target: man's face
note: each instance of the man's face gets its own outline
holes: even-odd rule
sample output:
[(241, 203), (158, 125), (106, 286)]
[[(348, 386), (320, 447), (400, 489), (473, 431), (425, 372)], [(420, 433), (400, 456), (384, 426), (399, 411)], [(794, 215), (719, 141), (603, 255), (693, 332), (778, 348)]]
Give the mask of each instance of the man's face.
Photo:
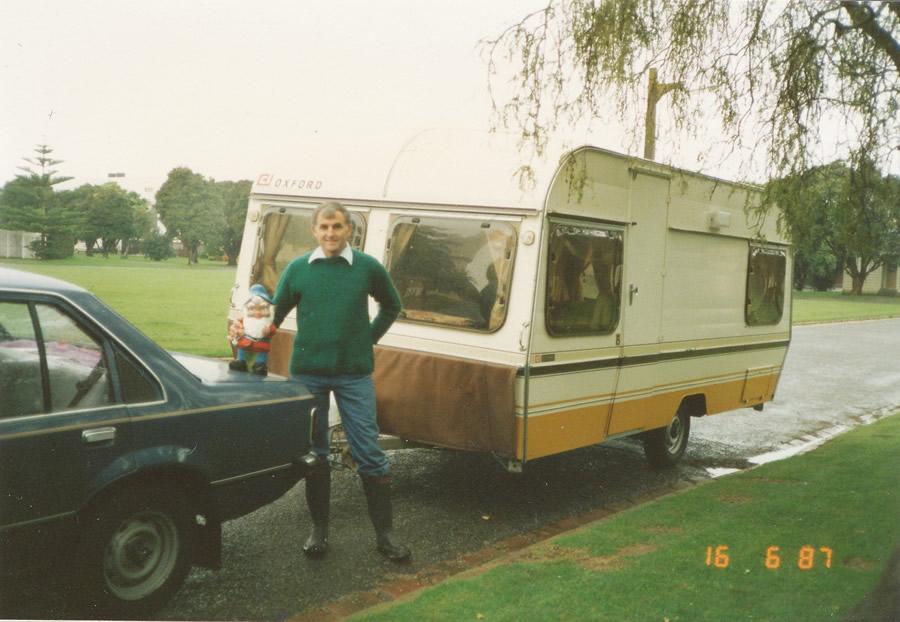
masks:
[(319, 245), (327, 256), (331, 257), (338, 256), (347, 245), (352, 233), (352, 227), (346, 220), (342, 213), (338, 212), (331, 216), (320, 214), (316, 222), (313, 226), (313, 232)]

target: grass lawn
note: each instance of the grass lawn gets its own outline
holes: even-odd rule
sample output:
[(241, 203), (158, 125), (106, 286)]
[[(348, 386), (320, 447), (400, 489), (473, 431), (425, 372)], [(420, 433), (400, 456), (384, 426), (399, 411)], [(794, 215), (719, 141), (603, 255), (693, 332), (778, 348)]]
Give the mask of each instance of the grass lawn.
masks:
[[(230, 291), (235, 279), (235, 270), (220, 262), (201, 260), (201, 264), (189, 266), (184, 258), (175, 258), (158, 263), (136, 255), (127, 258), (80, 255), (66, 260), (32, 260), (0, 259), (0, 266), (8, 266), (56, 277), (79, 284), (97, 295), (160, 344), (169, 349), (210, 356), (231, 356), (224, 336)], [(835, 292), (794, 292), (793, 323), (800, 323), (890, 317), (900, 317), (900, 297), (850, 296)]]
[(875, 296), (871, 295), (855, 296), (834, 292), (795, 291), (793, 295), (793, 324), (862, 319), (871, 319), (889, 317), (900, 317), (900, 296)]
[(630, 620), (685, 621), (760, 620), (783, 621), (838, 620), (874, 587), (894, 547), (900, 544), (900, 473), (896, 459), (900, 442), (900, 416), (896, 415), (850, 432), (811, 453), (726, 477), (621, 513), (527, 549), (488, 567), (458, 576), (403, 601), (363, 612), (353, 620), (510, 620)]
[(188, 353), (222, 357), (232, 355), (225, 336), (230, 291), (235, 279), (235, 269), (221, 262), (203, 261), (190, 267), (185, 258), (175, 258), (162, 262), (155, 262), (135, 255), (124, 260), (113, 255), (108, 258), (79, 256), (70, 259), (46, 261), (2, 259), (0, 265), (47, 275), (75, 283), (91, 291), (165, 348)]

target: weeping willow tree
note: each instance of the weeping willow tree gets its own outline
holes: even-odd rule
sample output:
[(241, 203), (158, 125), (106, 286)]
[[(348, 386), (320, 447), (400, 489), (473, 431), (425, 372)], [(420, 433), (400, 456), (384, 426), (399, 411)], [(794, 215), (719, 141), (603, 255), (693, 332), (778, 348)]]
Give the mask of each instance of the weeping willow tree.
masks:
[[(653, 68), (674, 87), (667, 96), (672, 126), (680, 136), (695, 136), (717, 125), (728, 154), (742, 159), (740, 169), (774, 181), (757, 209), (764, 212), (777, 201), (779, 224), (793, 237), (798, 249), (809, 245), (816, 229), (807, 226), (821, 206), (809, 203), (822, 166), (837, 160), (855, 186), (839, 207), (841, 247), (855, 290), (867, 273), (900, 254), (897, 215), (875, 221), (870, 216), (877, 202), (863, 199), (877, 193), (874, 181), (895, 162), (900, 145), (898, 106), (900, 63), (900, 2), (833, 0), (745, 0), (741, 3), (724, 0), (550, 0), (544, 8), (529, 14), (483, 44), (487, 57), (495, 126), (515, 129), (538, 155), (559, 127), (618, 117), (636, 139), (643, 131), (648, 76)], [(878, 235), (848, 235), (857, 230), (877, 231)]]
[(817, 2), (806, 0), (730, 2), (726, 0), (551, 0), (544, 8), (527, 15), (494, 38), (483, 41), (488, 63), (495, 125), (515, 129), (539, 153), (559, 126), (617, 115), (638, 133), (642, 132), (648, 70), (656, 67), (661, 78), (683, 87), (671, 91), (669, 102), (674, 127), (690, 136), (716, 122), (729, 147), (756, 162), (764, 162), (764, 173), (771, 178), (794, 176), (821, 163), (823, 126), (841, 135), (834, 146), (850, 161), (863, 159), (882, 165), (900, 145), (897, 117), (900, 64), (900, 3), (826, 0)]

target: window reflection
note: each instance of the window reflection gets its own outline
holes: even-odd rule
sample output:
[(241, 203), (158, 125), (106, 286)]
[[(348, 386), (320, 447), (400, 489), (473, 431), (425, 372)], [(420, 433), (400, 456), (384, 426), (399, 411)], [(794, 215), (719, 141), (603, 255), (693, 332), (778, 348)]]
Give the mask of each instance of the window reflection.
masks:
[(37, 313), (40, 323), (48, 369), (52, 411), (98, 407), (113, 403), (114, 399), (104, 353), (101, 344), (83, 331), (72, 319), (55, 308), (47, 305), (36, 305)]
[(783, 314), (786, 261), (786, 254), (784, 250), (779, 249), (751, 246), (749, 252), (745, 317), (747, 325), (771, 325), (779, 323)]
[(598, 227), (560, 223), (550, 223), (549, 239), (546, 306), (546, 320), (548, 332), (555, 336), (586, 334), (606, 334), (612, 332), (618, 324), (619, 317), (623, 243), (621, 232)]
[(33, 414), (43, 412), (43, 390), (40, 367), (40, 358), (32, 321), (27, 304), (20, 303), (1, 302), (0, 307), (0, 418)]
[(388, 269), (403, 301), (403, 319), (490, 332), (499, 329), (505, 321), (518, 228), (512, 223), (468, 219), (408, 216), (394, 219), (388, 246)]

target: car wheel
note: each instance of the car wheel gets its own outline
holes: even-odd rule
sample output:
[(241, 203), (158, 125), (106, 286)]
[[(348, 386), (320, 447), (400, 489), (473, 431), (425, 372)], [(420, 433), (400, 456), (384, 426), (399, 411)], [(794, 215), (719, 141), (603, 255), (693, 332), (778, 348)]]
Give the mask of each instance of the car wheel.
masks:
[(143, 617), (159, 608), (178, 590), (190, 569), (191, 559), (192, 515), (182, 494), (172, 489), (146, 487), (120, 494), (106, 501), (90, 513), (82, 548), (83, 578), (88, 608), (97, 613), (127, 617)]
[(672, 419), (666, 427), (654, 429), (643, 434), (643, 442), (645, 455), (650, 465), (656, 468), (664, 468), (674, 466), (681, 458), (686, 450), (690, 429), (690, 416), (680, 411)]

